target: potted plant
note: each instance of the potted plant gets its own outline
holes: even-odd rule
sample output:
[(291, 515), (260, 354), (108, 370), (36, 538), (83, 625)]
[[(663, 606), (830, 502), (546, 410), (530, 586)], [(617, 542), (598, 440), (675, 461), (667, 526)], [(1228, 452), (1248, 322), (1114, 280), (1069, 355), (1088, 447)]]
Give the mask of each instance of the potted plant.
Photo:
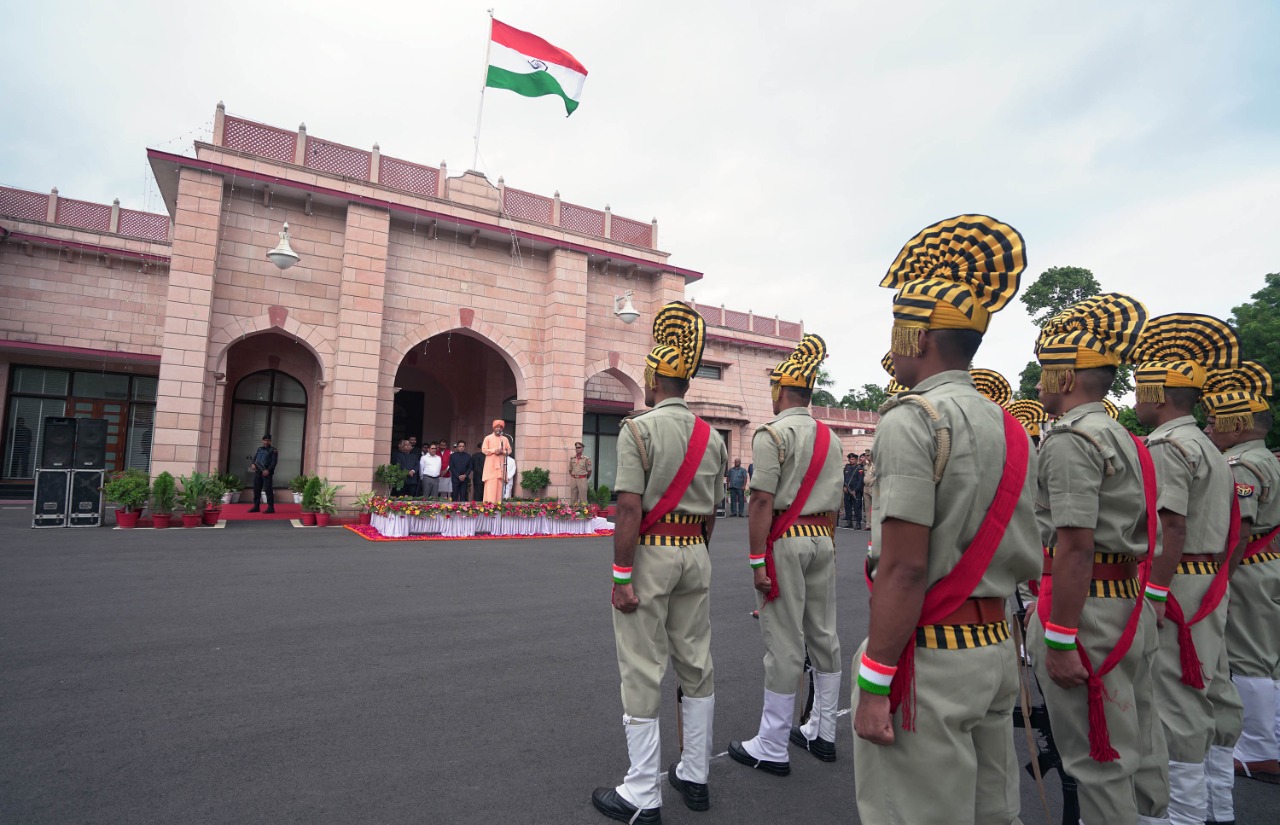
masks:
[(301, 504), (302, 508), (301, 521), (304, 526), (316, 526), (316, 513), (317, 499), (323, 488), (323, 483), (319, 477), (314, 475), (309, 477), (304, 489)]
[(386, 493), (389, 498), (394, 491), (403, 485), (408, 476), (408, 471), (393, 464), (384, 464), (377, 467), (374, 477), (375, 481), (386, 486)]
[(220, 476), (220, 480), (223, 486), (225, 491), (221, 499), (223, 504), (231, 504), (239, 495), (244, 485), (241, 477), (234, 473), (228, 472)]
[(202, 519), (201, 511), (205, 504), (205, 490), (209, 476), (194, 470), (190, 476), (180, 477), (182, 489), (178, 496), (178, 502), (183, 511), (182, 516), (183, 526), (187, 528), (197, 527), (201, 525)]
[(336, 498), (337, 492), (342, 489), (344, 485), (330, 485), (326, 479), (321, 479), (321, 486), (316, 496), (314, 505), (316, 513), (315, 518), (318, 526), (328, 526), (333, 514), (337, 511)]
[(151, 493), (149, 478), (143, 471), (136, 469), (129, 469), (122, 472), (115, 472), (110, 475), (103, 487), (104, 498), (108, 501), (114, 502), (124, 509), (116, 509), (117, 525), (123, 528), (132, 528), (136, 527), (143, 508), (149, 500)]
[(217, 524), (220, 517), (222, 500), (226, 490), (222, 477), (215, 473), (206, 476), (203, 499), (207, 503), (202, 515), (205, 526), (213, 526)]
[(376, 495), (373, 491), (367, 491), (358, 495), (354, 502), (354, 506), (357, 511), (357, 516), (358, 524), (363, 525), (368, 525), (371, 521), (371, 514), (372, 502)]
[(175, 484), (174, 477), (166, 471), (158, 475), (152, 485), (152, 518), (154, 527), (158, 529), (169, 528), (171, 516), (176, 504)]
[(529, 470), (522, 471), (520, 474), (520, 483), (522, 488), (528, 493), (532, 494), (534, 498), (538, 498), (540, 493), (549, 485), (550, 479), (549, 471), (543, 468), (536, 466)]
[(599, 513), (604, 516), (608, 516), (611, 505), (611, 489), (606, 485), (600, 485), (588, 493), (588, 500), (597, 507)]
[(290, 481), (289, 488), (293, 496), (294, 503), (298, 505), (302, 503), (304, 489), (310, 477), (305, 474), (299, 474)]

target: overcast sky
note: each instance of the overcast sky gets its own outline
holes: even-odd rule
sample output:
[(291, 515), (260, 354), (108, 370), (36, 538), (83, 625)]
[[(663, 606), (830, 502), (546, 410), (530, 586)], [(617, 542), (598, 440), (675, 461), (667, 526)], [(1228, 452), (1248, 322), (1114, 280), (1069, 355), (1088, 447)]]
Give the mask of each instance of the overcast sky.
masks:
[[(1106, 290), (1131, 292), (1153, 312), (1202, 311), (1226, 317), (1280, 267), (1280, 3), (1272, 2), (790, 2), (510, 2), (497, 6), (496, 18), (545, 38), (576, 56), (590, 71), (580, 108), (567, 120), (558, 98), (526, 99), (498, 89), (487, 93), (479, 168), (507, 184), (644, 220), (656, 216), (673, 263), (706, 272), (688, 293), (697, 300), (799, 321), (828, 340), (838, 389), (886, 381), (878, 362), (888, 347), (891, 293), (876, 286), (902, 244), (929, 223), (964, 212), (990, 213), (1024, 233), (1030, 265), (1023, 285), (1054, 264), (1090, 267)], [(263, 0), (204, 3), (52, 1), (8, 4), (0, 63), (0, 183), (163, 211), (144, 158), (146, 146), (178, 151), (209, 134), (218, 99), (233, 113), (292, 129), (303, 120), (314, 135), (434, 165), (446, 159), (454, 175), (469, 167), (491, 2)], [(1001, 370), (1015, 385), (1036, 333), (1019, 302), (995, 317), (976, 364)]]

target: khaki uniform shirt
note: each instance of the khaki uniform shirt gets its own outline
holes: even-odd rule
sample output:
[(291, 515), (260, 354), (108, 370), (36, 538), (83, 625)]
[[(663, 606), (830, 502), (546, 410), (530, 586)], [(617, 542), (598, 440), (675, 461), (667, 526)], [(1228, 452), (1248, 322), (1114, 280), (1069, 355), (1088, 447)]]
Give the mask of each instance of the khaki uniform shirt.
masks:
[[(1256, 535), (1269, 532), (1280, 524), (1280, 462), (1260, 439), (1239, 444), (1227, 453), (1229, 465), (1233, 473), (1240, 510), (1240, 518), (1253, 520), (1252, 534)], [(1255, 468), (1262, 474), (1262, 478), (1247, 467), (1245, 462)], [(1267, 501), (1262, 501), (1265, 486), (1269, 488)]]
[(569, 471), (571, 476), (577, 478), (584, 478), (590, 475), (591, 469), (591, 460), (584, 455), (583, 457), (571, 456), (569, 464)]
[[(1071, 527), (1093, 529), (1096, 552), (1133, 555), (1142, 559), (1148, 552), (1147, 517), (1143, 483), (1136, 445), (1128, 431), (1108, 415), (1100, 401), (1081, 405), (1066, 413), (1042, 439), (1039, 456), (1039, 486), (1037, 508), (1041, 538), (1046, 546), (1056, 547), (1058, 527)], [(1098, 445), (1069, 430), (1075, 430), (1096, 441)], [(1114, 471), (1107, 475), (1108, 464)]]
[[(784, 510), (792, 505), (813, 455), (817, 424), (807, 407), (795, 407), (783, 411), (770, 423), (757, 429), (753, 439), (752, 454), (755, 468), (751, 490), (774, 495), (774, 510)], [(838, 438), (832, 432), (826, 460), (800, 515), (807, 515), (832, 512), (840, 508), (843, 498), (842, 447)], [(778, 437), (776, 442), (770, 430)]]
[[(941, 480), (935, 484), (935, 424), (922, 408), (910, 403), (902, 403), (883, 414), (872, 447), (877, 476), (873, 498), (871, 565), (873, 572), (883, 551), (882, 526), (884, 519), (898, 519), (930, 528), (928, 572), (930, 586), (951, 572), (969, 546), (994, 499), (1005, 462), (1004, 419), (1002, 409), (979, 393), (967, 371), (945, 371), (920, 382), (910, 393), (923, 396), (942, 418), (937, 426), (951, 429), (951, 452)], [(1001, 542), (973, 597), (1008, 597), (1019, 583), (1040, 576), (1042, 559), (1033, 506), (1037, 473), (1036, 449), (1028, 443), (1028, 468), (1023, 490)], [(1018, 436), (1030, 439), (1018, 424)]]
[[(669, 398), (659, 403), (651, 410), (633, 418), (650, 461), (650, 471), (645, 473), (639, 448), (629, 426), (624, 422), (617, 440), (617, 469), (615, 489), (618, 493), (641, 494), (643, 512), (650, 512), (669, 487), (685, 457), (694, 423), (694, 416), (683, 399)], [(707, 516), (712, 515), (723, 496), (723, 480), (727, 466), (727, 450), (720, 435), (712, 429), (702, 461), (689, 488), (672, 512), (681, 514)]]
[(1147, 442), (1156, 469), (1158, 498), (1156, 507), (1186, 517), (1186, 538), (1184, 552), (1191, 554), (1218, 553), (1224, 549), (1230, 518), (1231, 472), (1226, 460), (1198, 426), (1192, 416), (1188, 415), (1157, 427), (1148, 437)]

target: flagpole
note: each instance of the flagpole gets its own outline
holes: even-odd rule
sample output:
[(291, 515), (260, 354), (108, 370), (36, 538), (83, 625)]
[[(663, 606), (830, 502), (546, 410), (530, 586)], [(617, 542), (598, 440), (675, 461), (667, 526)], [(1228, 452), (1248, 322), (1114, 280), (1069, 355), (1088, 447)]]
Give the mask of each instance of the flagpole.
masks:
[(490, 17), (490, 31), (486, 43), (486, 49), (476, 126), (474, 136), (474, 149), (473, 160), (470, 169), (477, 170), (479, 147), (479, 142), (483, 111), (484, 95), (487, 84), (487, 79), (493, 33), (494, 9), (490, 7), (487, 11)]

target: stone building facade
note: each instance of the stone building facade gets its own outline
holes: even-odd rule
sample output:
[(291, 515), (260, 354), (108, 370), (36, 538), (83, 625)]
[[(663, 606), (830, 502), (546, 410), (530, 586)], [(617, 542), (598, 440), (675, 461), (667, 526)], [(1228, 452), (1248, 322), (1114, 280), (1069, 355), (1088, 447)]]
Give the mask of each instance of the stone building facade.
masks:
[[(621, 416), (643, 407), (642, 378), (653, 313), (667, 301), (685, 299), (702, 273), (670, 265), (657, 244), (658, 225), (515, 189), (471, 171), (450, 178), (445, 164), (430, 167), (347, 146), (225, 114), (219, 104), (211, 142), (196, 142), (193, 156), (147, 151), (168, 215), (158, 215), (15, 189), (0, 189), (0, 398), (4, 417), (0, 481), (11, 496), (27, 486), (39, 453), (40, 421), (49, 414), (106, 417), (112, 423), (109, 464), (184, 474), (194, 469), (241, 472), (264, 429), (271, 429), (282, 454), (277, 486), (299, 471), (317, 472), (352, 495), (370, 488), (374, 466), (388, 460), (393, 439), (406, 435), (476, 444), (496, 417), (508, 421), (519, 466), (551, 469), (551, 494), (567, 492), (567, 460), (575, 440), (584, 440), (597, 463), (597, 483), (612, 483), (613, 449)], [(725, 435), (732, 456), (750, 462), (750, 432), (771, 416), (766, 372), (800, 339), (801, 323), (698, 304), (710, 327), (704, 367), (689, 396), (691, 407)], [(851, 451), (869, 447), (875, 414), (817, 408)], [(300, 263), (282, 271), (266, 259), (285, 222)], [(614, 312), (627, 294), (641, 317), (628, 326)]]

